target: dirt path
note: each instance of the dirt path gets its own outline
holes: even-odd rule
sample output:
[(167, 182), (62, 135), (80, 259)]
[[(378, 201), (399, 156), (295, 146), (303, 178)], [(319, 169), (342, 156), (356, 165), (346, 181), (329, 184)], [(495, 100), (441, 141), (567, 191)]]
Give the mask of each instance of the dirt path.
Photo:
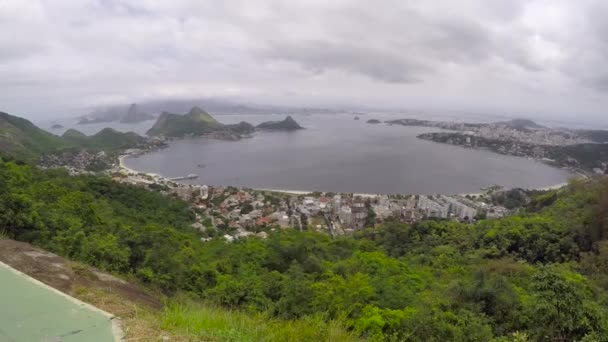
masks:
[(78, 289), (85, 288), (91, 290), (101, 290), (112, 293), (131, 302), (153, 308), (163, 307), (159, 300), (142, 289), (110, 274), (102, 272), (96, 269), (78, 264), (33, 246), (29, 244), (8, 239), (0, 240), (0, 261), (64, 293), (73, 295)]

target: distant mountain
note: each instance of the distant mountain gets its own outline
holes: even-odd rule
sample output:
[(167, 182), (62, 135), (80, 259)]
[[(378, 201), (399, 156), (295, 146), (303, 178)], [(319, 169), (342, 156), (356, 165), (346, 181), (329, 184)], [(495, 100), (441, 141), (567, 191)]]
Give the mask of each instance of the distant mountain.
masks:
[(120, 119), (121, 124), (122, 123), (137, 123), (148, 120), (153, 120), (155, 117), (152, 115), (143, 112), (139, 112), (137, 104), (131, 104), (125, 116)]
[(520, 130), (533, 129), (537, 129), (544, 128), (544, 126), (542, 126), (531, 120), (527, 119), (514, 119), (507, 121), (494, 123), (497, 125), (506, 126), (511, 128)]
[(72, 129), (65, 132), (61, 137), (70, 145), (91, 150), (103, 151), (110, 152), (123, 149), (127, 149), (135, 147), (145, 142), (145, 138), (133, 132), (127, 132), (125, 133), (117, 131), (111, 128), (105, 128), (92, 136), (88, 136), (76, 130)]
[(269, 121), (259, 124), (256, 128), (263, 130), (288, 130), (286, 131), (303, 129), (291, 116), (287, 116), (284, 120), (280, 121)]
[(27, 162), (37, 162), (42, 155), (60, 152), (70, 152), (82, 150), (113, 152), (130, 148), (135, 148), (145, 143), (147, 139), (133, 132), (122, 133), (110, 128), (106, 128), (94, 135), (88, 136), (74, 129), (67, 130), (61, 137), (50, 133), (39, 128), (29, 121), (0, 111), (0, 156), (8, 157)]
[(60, 129), (64, 128), (64, 126), (60, 124), (53, 124), (51, 127), (51, 129)]
[(12, 157), (26, 161), (31, 161), (36, 160), (39, 155), (67, 147), (66, 143), (61, 137), (54, 135), (39, 128), (29, 121), (25, 119), (0, 112), (0, 151), (3, 155)]
[[(192, 98), (190, 99), (163, 99), (140, 102), (137, 103), (137, 110), (144, 113), (155, 114), (164, 112), (173, 113), (180, 113), (187, 112), (191, 107), (199, 106), (216, 115), (225, 114), (270, 114), (285, 113), (290, 115), (299, 114), (329, 114), (339, 112), (342, 110), (318, 108), (277, 106), (260, 104), (244, 104), (221, 98)], [(99, 108), (80, 118), (80, 124), (120, 121), (127, 115), (125, 105), (113, 105), (103, 108)]]
[(381, 123), (381, 121), (376, 119), (370, 119), (365, 123), (372, 124), (377, 124)]
[(87, 139), (87, 135), (77, 130), (73, 129), (68, 129), (61, 137), (65, 140), (70, 140), (68, 141), (76, 142)]
[(165, 99), (148, 101), (140, 103), (139, 106), (143, 111), (150, 113), (160, 113), (164, 111), (175, 113), (180, 113), (185, 112), (195, 106), (199, 106), (203, 108), (207, 111), (216, 115), (233, 114), (272, 114), (285, 113), (290, 115), (311, 113), (320, 114), (334, 113), (337, 111), (321, 108), (292, 107), (247, 103), (247, 104), (235, 102), (231, 100), (220, 98), (193, 98), (189, 99)]
[(107, 123), (117, 121), (117, 118), (113, 117), (93, 117), (87, 116), (79, 118), (77, 124), (81, 125), (90, 124), (103, 123)]
[(155, 117), (140, 110), (137, 104), (130, 104), (126, 110), (123, 106), (116, 106), (101, 110), (97, 110), (89, 114), (79, 118), (78, 124), (83, 125), (83, 124), (106, 123), (118, 121), (122, 123), (136, 123), (148, 120), (153, 120)]
[(233, 139), (239, 139), (241, 135), (253, 132), (254, 127), (248, 123), (242, 122), (238, 124), (228, 125), (220, 123), (205, 111), (198, 107), (192, 107), (189, 112), (183, 115), (163, 112), (157, 120), (153, 127), (148, 130), (146, 134), (153, 136), (177, 137), (194, 136), (212, 135), (217, 138)]

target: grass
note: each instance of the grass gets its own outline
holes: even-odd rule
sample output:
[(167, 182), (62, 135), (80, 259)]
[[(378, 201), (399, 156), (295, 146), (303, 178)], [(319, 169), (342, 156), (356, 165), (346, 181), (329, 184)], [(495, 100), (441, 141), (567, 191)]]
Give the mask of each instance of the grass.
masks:
[(269, 318), (263, 314), (249, 314), (207, 305), (178, 303), (172, 303), (167, 306), (161, 316), (161, 326), (163, 330), (187, 337), (192, 341), (237, 341), (241, 342), (274, 341), (307, 341), (326, 341), (337, 342), (360, 341), (355, 335), (346, 331), (342, 324), (336, 321), (326, 321), (320, 316), (313, 316), (294, 321), (286, 321)]
[(81, 287), (72, 291), (72, 295), (120, 318), (122, 330), (126, 334), (124, 341), (166, 341), (177, 342), (194, 341), (217, 342), (255, 342), (272, 341), (307, 342), (314, 341), (341, 342), (362, 341), (354, 333), (348, 332), (340, 322), (324, 320), (321, 316), (313, 316), (294, 321), (287, 321), (270, 318), (263, 314), (257, 313), (250, 314), (182, 299), (169, 300), (163, 309), (156, 310), (136, 304), (113, 293), (103, 290)]

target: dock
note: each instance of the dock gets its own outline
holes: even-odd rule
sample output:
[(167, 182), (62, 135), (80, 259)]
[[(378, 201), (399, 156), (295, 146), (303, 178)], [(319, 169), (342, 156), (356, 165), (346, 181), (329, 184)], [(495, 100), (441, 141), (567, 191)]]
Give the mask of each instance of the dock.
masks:
[(198, 178), (198, 175), (196, 174), (189, 174), (186, 176), (170, 178), (168, 179), (171, 181), (189, 180), (196, 179)]

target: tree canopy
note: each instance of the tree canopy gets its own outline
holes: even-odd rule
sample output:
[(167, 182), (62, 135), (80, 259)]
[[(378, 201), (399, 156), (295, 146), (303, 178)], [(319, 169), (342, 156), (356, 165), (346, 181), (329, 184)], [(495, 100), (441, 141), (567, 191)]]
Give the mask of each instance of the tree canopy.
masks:
[(195, 215), (187, 204), (176, 198), (130, 185), (118, 184), (99, 176), (69, 176), (61, 170), (44, 170), (4, 160), (0, 162), (0, 233), (11, 238), (32, 243), (59, 254), (132, 279), (169, 295), (186, 292), (195, 298), (246, 312), (264, 313), (279, 319), (307, 319), (314, 316), (344, 321), (351, 330), (370, 341), (603, 341), (608, 339), (608, 183), (575, 183), (564, 190), (545, 193), (533, 198), (525, 209), (511, 217), (466, 224), (449, 221), (427, 221), (411, 225), (393, 222), (359, 231), (353, 236), (332, 238), (324, 234), (288, 229), (271, 232), (266, 239), (250, 237), (229, 242), (220, 237), (202, 243), (199, 233), (190, 227)]

